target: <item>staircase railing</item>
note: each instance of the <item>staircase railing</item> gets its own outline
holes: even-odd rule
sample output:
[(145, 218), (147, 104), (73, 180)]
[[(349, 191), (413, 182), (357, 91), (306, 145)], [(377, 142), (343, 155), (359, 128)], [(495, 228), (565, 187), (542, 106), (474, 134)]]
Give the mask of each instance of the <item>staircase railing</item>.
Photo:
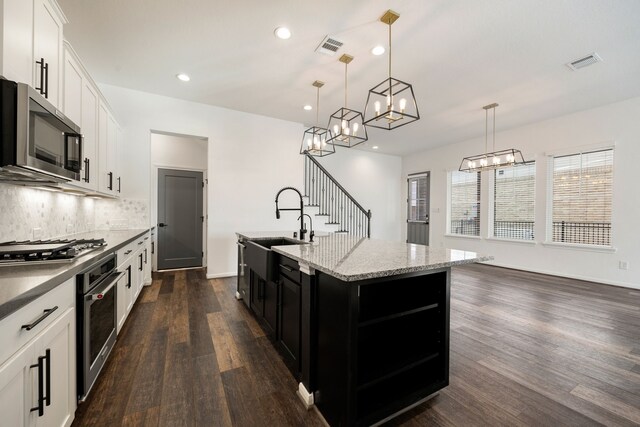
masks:
[(304, 188), (306, 197), (308, 197), (308, 205), (319, 207), (319, 216), (328, 216), (327, 224), (340, 225), (340, 229), (335, 232), (340, 233), (346, 233), (359, 236), (370, 237), (370, 231), (371, 211), (363, 208), (335, 178), (311, 155), (305, 154)]

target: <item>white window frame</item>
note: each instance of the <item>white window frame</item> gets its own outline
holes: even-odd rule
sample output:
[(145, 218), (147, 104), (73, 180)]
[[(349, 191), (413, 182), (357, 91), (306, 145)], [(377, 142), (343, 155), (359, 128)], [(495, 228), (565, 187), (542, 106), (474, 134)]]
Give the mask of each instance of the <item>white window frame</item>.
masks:
[(452, 208), (451, 204), (452, 174), (454, 172), (460, 172), (456, 169), (451, 170), (447, 170), (446, 174), (447, 178), (446, 199), (446, 230), (445, 237), (449, 237), (480, 240), (483, 239), (482, 228), (483, 215), (486, 215), (483, 211), (483, 200), (483, 188), (485, 180), (481, 171), (480, 204), (480, 209), (479, 213), (480, 217), (479, 226), (479, 236), (452, 233), (451, 228), (451, 214)]
[[(613, 150), (614, 166), (614, 183), (611, 196), (614, 201), (616, 168), (617, 161), (616, 158), (616, 141), (606, 141), (600, 143), (584, 145), (545, 152), (547, 173), (546, 174), (546, 206), (545, 239), (542, 244), (548, 247), (564, 248), (594, 252), (611, 253), (617, 252), (617, 248), (614, 245), (613, 222), (614, 216), (612, 211), (612, 228), (611, 241), (609, 246), (599, 245), (558, 242), (553, 242), (553, 186), (554, 164), (554, 157), (566, 156), (591, 152), (596, 151)], [(612, 205), (612, 210), (615, 206)]]

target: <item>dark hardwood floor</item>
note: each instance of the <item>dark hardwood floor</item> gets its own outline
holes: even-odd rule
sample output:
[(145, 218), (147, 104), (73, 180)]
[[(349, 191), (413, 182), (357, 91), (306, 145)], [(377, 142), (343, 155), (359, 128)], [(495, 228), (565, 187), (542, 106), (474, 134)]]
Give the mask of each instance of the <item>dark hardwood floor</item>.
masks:
[[(438, 396), (389, 422), (392, 426), (551, 425), (587, 426), (592, 425), (625, 426), (640, 425), (640, 291), (481, 265), (454, 268), (452, 276), (450, 384)], [(202, 270), (155, 274), (152, 286), (144, 289), (122, 331), (113, 352), (87, 401), (79, 406), (73, 426), (182, 426), (319, 426), (324, 424), (314, 409), (306, 412), (295, 393), (297, 384), (246, 307), (234, 298), (235, 278), (206, 280)]]

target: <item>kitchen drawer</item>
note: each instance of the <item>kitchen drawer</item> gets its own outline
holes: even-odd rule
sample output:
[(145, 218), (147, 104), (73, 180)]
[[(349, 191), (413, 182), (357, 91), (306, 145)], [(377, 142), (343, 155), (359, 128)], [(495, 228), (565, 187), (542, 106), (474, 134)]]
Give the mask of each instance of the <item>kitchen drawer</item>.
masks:
[(285, 276), (296, 283), (300, 284), (301, 282), (299, 267), (298, 262), (285, 256), (279, 255), (279, 270), (280, 274)]
[(130, 242), (125, 246), (117, 251), (117, 258), (118, 268), (131, 259), (140, 248), (144, 245), (145, 241), (148, 241), (150, 238), (149, 232), (143, 235)]
[[(0, 363), (1, 366), (7, 359), (35, 337), (70, 307), (73, 307), (75, 303), (76, 287), (76, 280), (75, 277), (68, 280), (30, 303), (16, 312), (5, 318), (0, 321)], [(39, 318), (44, 318), (30, 330), (21, 327), (24, 325), (29, 325), (34, 324)], [(57, 306), (57, 308), (45, 317), (45, 310), (50, 310)]]

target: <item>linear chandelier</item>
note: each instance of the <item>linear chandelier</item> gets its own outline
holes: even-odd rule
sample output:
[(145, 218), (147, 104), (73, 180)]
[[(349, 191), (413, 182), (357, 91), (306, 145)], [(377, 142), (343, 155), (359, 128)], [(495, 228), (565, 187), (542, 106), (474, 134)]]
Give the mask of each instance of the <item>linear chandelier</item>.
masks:
[(317, 80), (311, 84), (317, 89), (316, 118), (316, 125), (306, 130), (303, 135), (302, 146), (301, 144), (300, 154), (309, 154), (317, 157), (321, 157), (335, 153), (335, 149), (334, 145), (328, 142), (334, 137), (330, 129), (322, 128), (318, 126), (319, 116), (319, 93), (320, 89), (325, 83)]
[(327, 126), (333, 133), (333, 137), (327, 142), (340, 146), (350, 148), (355, 146), (368, 140), (366, 126), (364, 126), (364, 118), (362, 113), (348, 108), (348, 89), (347, 82), (348, 64), (354, 59), (352, 55), (343, 54), (338, 60), (345, 64), (345, 93), (344, 106), (331, 115)]
[(417, 120), (420, 118), (412, 85), (392, 77), (391, 68), (391, 26), (401, 15), (389, 9), (379, 20), (388, 25), (389, 45), (389, 69), (388, 78), (369, 90), (365, 108), (365, 125), (383, 129), (390, 130), (403, 126)]
[[(510, 167), (526, 163), (520, 150), (513, 148), (495, 151), (495, 108), (499, 106), (496, 102), (482, 107), (485, 111), (485, 153), (468, 157), (464, 157), (459, 167), (459, 171), (466, 172), (475, 172)], [(488, 111), (493, 109), (493, 152), (488, 152)]]

